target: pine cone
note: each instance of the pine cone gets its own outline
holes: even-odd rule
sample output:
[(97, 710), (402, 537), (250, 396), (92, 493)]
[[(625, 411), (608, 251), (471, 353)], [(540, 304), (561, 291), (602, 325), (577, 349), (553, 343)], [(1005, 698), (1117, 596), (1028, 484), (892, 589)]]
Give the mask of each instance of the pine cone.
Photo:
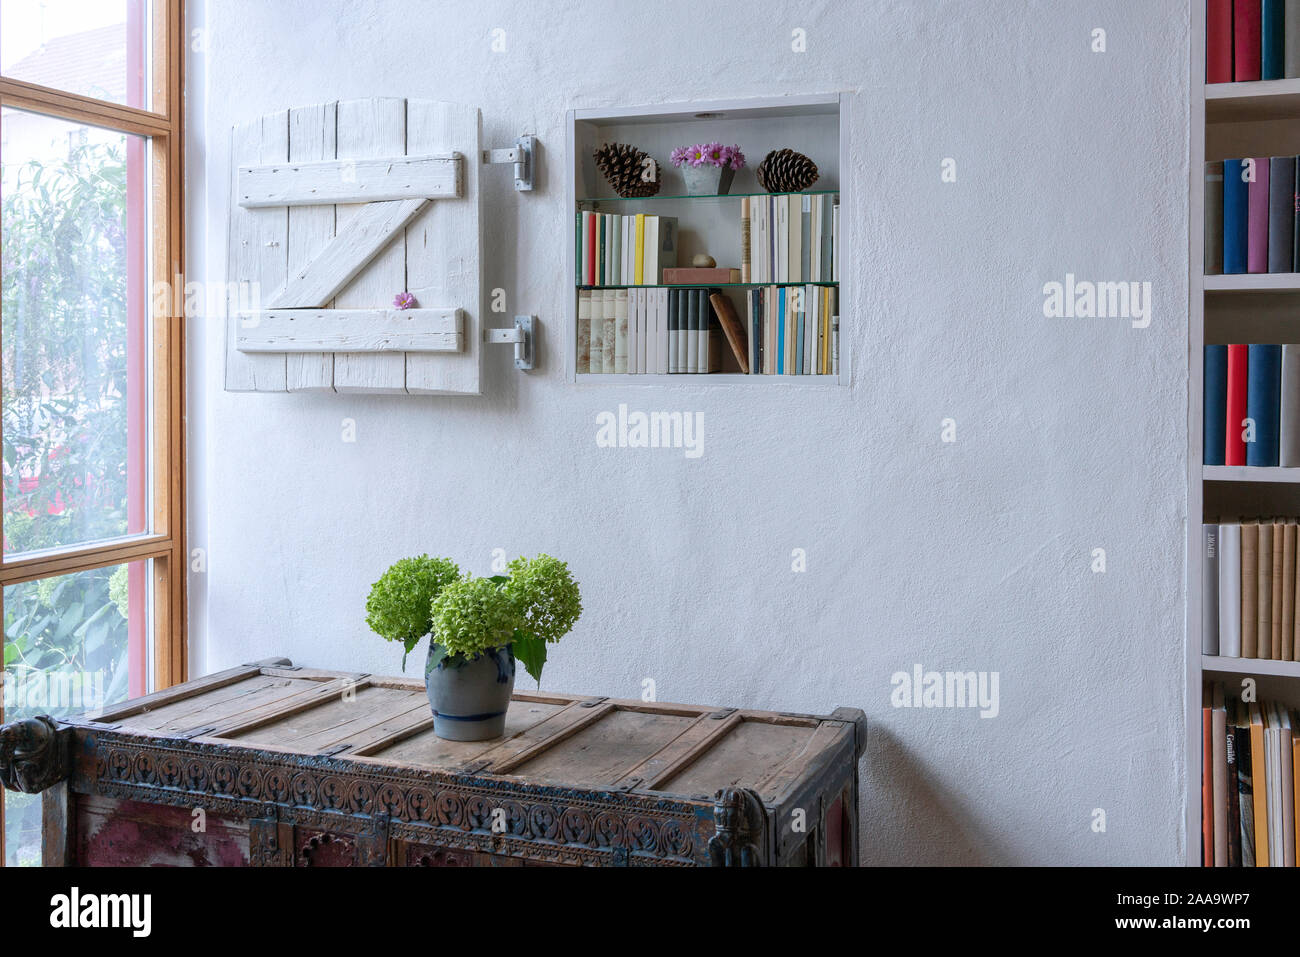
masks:
[[(644, 152), (628, 144), (615, 143), (603, 145), (592, 154), (599, 169), (616, 193), (623, 198), (646, 197), (656, 195), (661, 188), (662, 180), (659, 164)], [(646, 171), (653, 167), (653, 180), (644, 179)]]
[(785, 193), (802, 191), (816, 182), (819, 177), (819, 172), (815, 163), (805, 155), (789, 149), (782, 149), (768, 153), (756, 169), (756, 177), (763, 190), (769, 193)]

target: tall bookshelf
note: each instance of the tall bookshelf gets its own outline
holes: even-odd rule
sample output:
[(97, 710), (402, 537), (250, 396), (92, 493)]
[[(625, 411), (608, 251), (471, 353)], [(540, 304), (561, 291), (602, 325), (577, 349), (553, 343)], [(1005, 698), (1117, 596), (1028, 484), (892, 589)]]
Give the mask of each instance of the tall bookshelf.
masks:
[(1204, 345), (1208, 344), (1300, 342), (1300, 274), (1204, 275), (1204, 163), (1231, 158), (1300, 154), (1300, 79), (1205, 84), (1206, 10), (1204, 0), (1192, 2), (1190, 85), (1189, 242), (1188, 564), (1185, 666), (1186, 782), (1185, 806), (1186, 864), (1201, 865), (1202, 686), (1205, 680), (1221, 681), (1230, 689), (1239, 689), (1243, 677), (1256, 679), (1259, 698), (1300, 704), (1300, 662), (1202, 655), (1203, 553), (1201, 524), (1262, 515), (1300, 516), (1300, 469), (1203, 466)]
[[(848, 94), (833, 93), (809, 95), (571, 110), (568, 114), (568, 215), (566, 253), (569, 316), (565, 333), (566, 378), (582, 384), (717, 385), (767, 387), (823, 387), (849, 384), (851, 375), (850, 336), (845, 326), (845, 299), (841, 288), (838, 299), (840, 316), (838, 375), (746, 375), (724, 345), (722, 371), (708, 374), (610, 374), (577, 372), (578, 297), (582, 289), (627, 288), (583, 286), (576, 282), (577, 213), (584, 210), (625, 214), (645, 213), (676, 217), (679, 225), (678, 266), (690, 266), (695, 253), (710, 254), (721, 268), (741, 266), (740, 210), (743, 197), (763, 197), (754, 169), (770, 149), (791, 148), (808, 156), (818, 165), (819, 177), (804, 193), (838, 195), (841, 210), (836, 261), (847, 262), (851, 241), (845, 196), (841, 189), (841, 170), (847, 169)], [(737, 172), (729, 193), (721, 196), (688, 196), (680, 173), (668, 160), (674, 147), (713, 141), (741, 146), (747, 165)], [(653, 156), (662, 171), (662, 187), (656, 196), (632, 199), (618, 198), (596, 167), (591, 152), (606, 142), (629, 143)], [(772, 284), (751, 282), (705, 284), (725, 294), (744, 323), (747, 290)], [(841, 281), (818, 283), (840, 289)]]

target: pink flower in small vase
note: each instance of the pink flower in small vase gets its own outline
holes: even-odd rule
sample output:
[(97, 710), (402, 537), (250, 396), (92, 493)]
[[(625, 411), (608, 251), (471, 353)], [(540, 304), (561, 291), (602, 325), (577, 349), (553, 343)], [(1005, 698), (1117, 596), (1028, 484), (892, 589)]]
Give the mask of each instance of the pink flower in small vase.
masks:
[(393, 304), (397, 310), (406, 310), (416, 307), (416, 302), (415, 298), (410, 292), (401, 292), (394, 297)]

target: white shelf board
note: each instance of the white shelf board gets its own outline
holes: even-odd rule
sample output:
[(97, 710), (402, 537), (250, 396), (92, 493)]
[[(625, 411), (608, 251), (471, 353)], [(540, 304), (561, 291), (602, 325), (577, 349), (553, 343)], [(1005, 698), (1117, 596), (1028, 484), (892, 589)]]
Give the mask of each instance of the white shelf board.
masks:
[(1206, 123), (1244, 122), (1300, 117), (1300, 78), (1279, 79), (1204, 85)]
[(1202, 672), (1276, 676), (1300, 678), (1300, 662), (1290, 661), (1201, 655)]
[(1286, 483), (1291, 484), (1300, 483), (1300, 468), (1233, 466), (1203, 466), (1203, 480), (1209, 481), (1249, 482), (1260, 483)]
[(1203, 280), (1205, 292), (1251, 292), (1300, 291), (1300, 273), (1253, 273), (1251, 274), (1230, 274), (1205, 276)]

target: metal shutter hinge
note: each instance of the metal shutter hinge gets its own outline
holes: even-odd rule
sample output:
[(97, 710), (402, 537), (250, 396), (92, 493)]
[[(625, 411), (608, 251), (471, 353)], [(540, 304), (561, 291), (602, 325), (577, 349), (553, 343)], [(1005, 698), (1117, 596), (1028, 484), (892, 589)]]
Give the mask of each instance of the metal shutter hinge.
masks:
[(511, 148), (482, 150), (482, 163), (487, 164), (513, 164), (516, 191), (532, 191), (534, 187), (534, 167), (536, 140), (534, 135), (522, 135), (516, 139), (516, 145)]
[(486, 342), (494, 344), (512, 344), (516, 347), (514, 360), (516, 368), (526, 371), (534, 369), (535, 343), (535, 330), (536, 316), (514, 316), (514, 328), (484, 329), (484, 337)]

